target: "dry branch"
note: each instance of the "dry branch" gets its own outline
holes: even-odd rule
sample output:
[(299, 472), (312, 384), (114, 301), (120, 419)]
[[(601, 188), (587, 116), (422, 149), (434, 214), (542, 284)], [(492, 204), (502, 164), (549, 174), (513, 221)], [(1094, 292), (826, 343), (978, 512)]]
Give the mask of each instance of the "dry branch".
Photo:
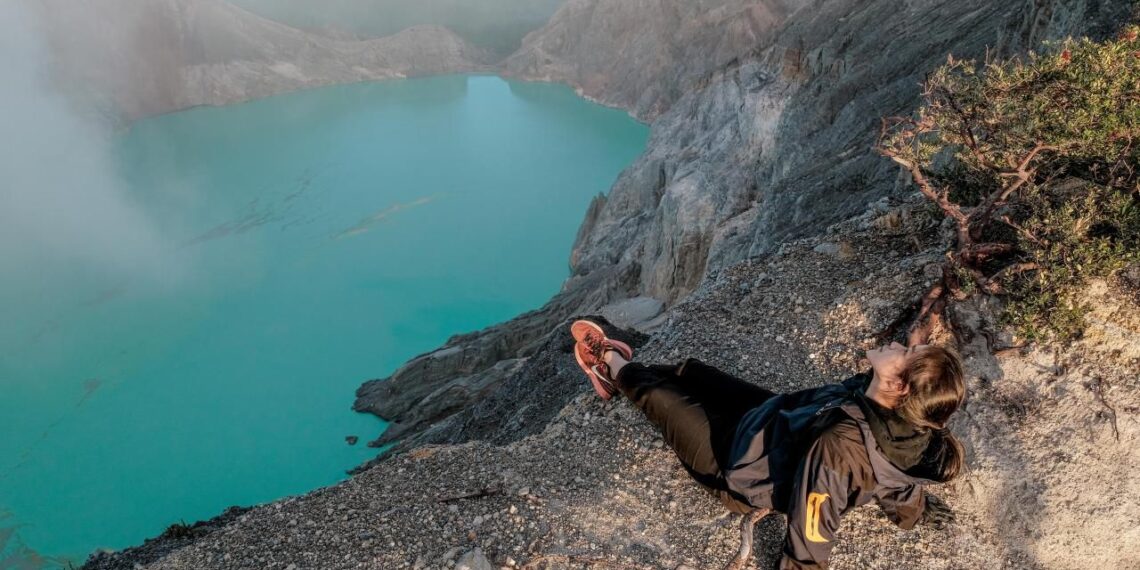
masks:
[(500, 494), (501, 489), (490, 487), (471, 492), (456, 495), (441, 497), (436, 499), (436, 503), (445, 503), (474, 498), (478, 498)]

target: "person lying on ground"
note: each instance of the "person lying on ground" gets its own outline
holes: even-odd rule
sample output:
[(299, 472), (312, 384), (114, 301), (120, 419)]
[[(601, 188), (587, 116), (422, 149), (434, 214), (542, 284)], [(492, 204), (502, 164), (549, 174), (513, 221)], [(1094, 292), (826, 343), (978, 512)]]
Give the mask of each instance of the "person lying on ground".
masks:
[[(658, 429), (692, 478), (716, 495), (730, 510), (744, 514), (753, 522), (771, 510), (786, 514), (788, 523), (779, 570), (826, 568), (842, 515), (874, 500), (894, 523), (907, 530), (922, 522), (940, 527), (954, 519), (948, 507), (923, 487), (955, 479), (963, 465), (963, 448), (946, 426), (966, 397), (962, 360), (953, 350), (933, 345), (892, 343), (866, 352), (871, 369), (835, 383), (781, 395), (733, 376), (692, 357), (674, 365), (635, 362), (629, 345), (608, 337), (597, 323), (580, 319), (571, 324), (576, 358), (600, 397), (607, 400), (620, 393), (643, 412)], [(742, 565), (750, 554), (751, 524), (747, 525), (741, 554), (733, 563)]]

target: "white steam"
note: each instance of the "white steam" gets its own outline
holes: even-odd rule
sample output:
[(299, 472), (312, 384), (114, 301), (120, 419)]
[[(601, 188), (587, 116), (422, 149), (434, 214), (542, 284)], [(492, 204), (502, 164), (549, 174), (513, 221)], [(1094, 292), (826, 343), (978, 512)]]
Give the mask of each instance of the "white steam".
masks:
[[(156, 270), (162, 247), (156, 230), (132, 200), (117, 171), (112, 152), (111, 129), (74, 106), (74, 102), (52, 87), (51, 58), (34, 15), (22, 1), (5, 0), (0, 3), (0, 115), (0, 273), (8, 284), (23, 283), (24, 294), (38, 281), (60, 277), (54, 268), (69, 267), (69, 274), (128, 274)], [(12, 287), (0, 287), (0, 307), (14, 301), (3, 297), (14, 294)]]

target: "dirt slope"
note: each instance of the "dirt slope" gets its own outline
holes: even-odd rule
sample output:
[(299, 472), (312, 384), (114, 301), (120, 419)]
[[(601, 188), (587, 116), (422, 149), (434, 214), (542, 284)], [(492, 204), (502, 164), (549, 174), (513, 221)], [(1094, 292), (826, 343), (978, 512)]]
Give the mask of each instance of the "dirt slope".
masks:
[[(728, 561), (737, 545), (736, 519), (691, 481), (648, 423), (623, 399), (604, 405), (578, 377), (575, 395), (541, 431), (504, 445), (479, 442), (416, 449), (384, 461), (342, 484), (256, 508), (194, 543), (144, 567), (159, 569), (255, 568), (446, 568), (478, 547), (495, 567), (566, 568), (716, 568)], [(873, 506), (862, 507), (845, 519), (833, 560), (835, 568), (1140, 568), (1140, 456), (1134, 449), (1140, 439), (1140, 313), (1122, 283), (1096, 284), (1088, 293), (1102, 299), (1086, 339), (1066, 349), (1042, 347), (996, 359), (985, 350), (985, 320), (992, 318), (994, 307), (962, 307), (961, 320), (976, 319), (960, 333), (969, 373), (969, 401), (951, 427), (968, 449), (967, 474), (935, 491), (955, 507), (960, 521), (948, 529), (898, 530)], [(881, 201), (821, 237), (787, 244), (771, 256), (750, 259), (720, 271), (652, 327), (647, 342), (636, 348), (639, 359), (672, 363), (691, 355), (772, 389), (790, 390), (839, 380), (861, 369), (857, 351), (870, 346), (869, 338), (923, 291), (947, 237), (931, 220), (921, 201), (913, 197), (900, 206)], [(785, 523), (776, 514), (758, 525), (756, 568), (767, 568), (778, 552)], [(574, 367), (567, 332), (543, 350), (541, 355)], [(101, 561), (95, 568), (130, 567), (130, 554)], [(545, 395), (537, 390), (519, 397), (518, 405)], [(533, 377), (534, 386), (548, 386), (542, 377)], [(997, 334), (995, 343), (1007, 343), (1009, 335)]]

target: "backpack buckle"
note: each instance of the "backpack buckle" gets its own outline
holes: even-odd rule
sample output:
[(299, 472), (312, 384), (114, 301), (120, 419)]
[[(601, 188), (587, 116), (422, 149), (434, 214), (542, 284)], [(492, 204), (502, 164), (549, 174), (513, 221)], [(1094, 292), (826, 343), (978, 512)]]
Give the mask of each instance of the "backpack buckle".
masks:
[(820, 408), (815, 414), (816, 416), (820, 415), (826, 411), (833, 409), (839, 406), (843, 402), (843, 398), (839, 398), (829, 402)]

